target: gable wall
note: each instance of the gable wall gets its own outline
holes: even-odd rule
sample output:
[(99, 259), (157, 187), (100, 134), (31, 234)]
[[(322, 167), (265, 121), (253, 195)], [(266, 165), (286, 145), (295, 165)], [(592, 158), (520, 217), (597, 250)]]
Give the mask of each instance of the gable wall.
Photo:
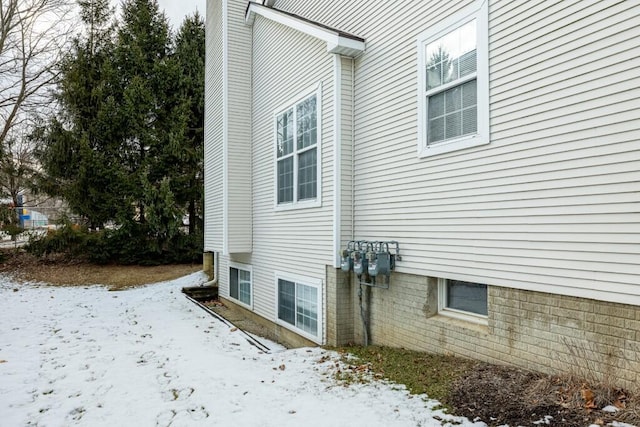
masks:
[[(228, 263), (229, 259), (253, 265), (254, 311), (260, 315), (272, 320), (276, 319), (275, 270), (325, 280), (325, 265), (333, 263), (332, 219), (333, 201), (332, 195), (333, 175), (333, 133), (331, 128), (333, 111), (333, 57), (326, 52), (326, 44), (258, 16), (253, 24), (252, 113), (252, 178), (253, 249), (251, 254), (234, 254), (230, 257), (221, 257), (220, 272), (220, 295), (228, 295)], [(318, 207), (280, 211), (275, 211), (275, 150), (274, 113), (287, 102), (321, 83), (322, 123), (321, 153), (322, 157), (322, 205)]]
[(417, 71), (416, 36), (470, 2), (424, 1), (407, 6), (402, 2), (341, 0), (328, 9), (318, 2), (281, 1), (275, 6), (365, 38), (367, 52), (355, 61), (355, 236), (359, 239), (392, 239), (400, 242), (404, 258), (398, 265), (398, 272), (475, 281), (496, 285), (640, 304), (640, 218), (639, 172), (640, 103), (640, 51), (636, 37), (639, 7), (635, 2), (564, 1), (528, 2), (489, 1), (491, 144), (423, 159), (417, 158)]

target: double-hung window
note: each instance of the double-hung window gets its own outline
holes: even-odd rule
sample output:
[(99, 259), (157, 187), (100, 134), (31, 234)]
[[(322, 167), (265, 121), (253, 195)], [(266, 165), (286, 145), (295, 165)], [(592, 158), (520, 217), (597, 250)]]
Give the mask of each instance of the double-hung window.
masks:
[(317, 342), (321, 342), (321, 321), (322, 317), (321, 304), (321, 281), (307, 278), (294, 277), (286, 275), (277, 274), (277, 314), (278, 322), (295, 330), (301, 334)]
[(229, 272), (229, 296), (234, 299), (250, 308), (252, 307), (252, 288), (251, 267), (242, 264), (230, 263)]
[(460, 318), (478, 323), (486, 323), (488, 311), (487, 292), (487, 285), (478, 283), (447, 279), (439, 279), (439, 311), (441, 314)]
[(316, 206), (319, 199), (319, 167), (320, 153), (319, 149), (320, 127), (320, 92), (319, 88), (299, 98), (284, 109), (279, 110), (275, 115), (276, 139), (276, 207), (309, 205)]
[(487, 61), (488, 49), (486, 1), (466, 10), (425, 31), (418, 39), (419, 73), (419, 144), (418, 148), (420, 156), (427, 156), (475, 146), (489, 142), (488, 127), (488, 70)]

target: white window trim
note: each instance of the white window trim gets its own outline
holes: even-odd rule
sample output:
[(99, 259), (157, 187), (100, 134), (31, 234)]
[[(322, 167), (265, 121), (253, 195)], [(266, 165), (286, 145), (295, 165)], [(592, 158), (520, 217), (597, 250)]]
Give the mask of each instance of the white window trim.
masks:
[(447, 307), (447, 279), (442, 278), (438, 278), (438, 311), (441, 315), (465, 321), (482, 325), (488, 325), (488, 316), (460, 310), (454, 309)]
[[(235, 303), (248, 309), (253, 310), (254, 292), (254, 278), (252, 268), (252, 266), (250, 265), (229, 261), (228, 265), (229, 283), (228, 289), (228, 293), (227, 297)], [(248, 271), (250, 275), (250, 290), (251, 288), (250, 297), (250, 303), (246, 304), (238, 299), (231, 297), (231, 275), (230, 268), (235, 268), (241, 270)]]
[[(418, 67), (418, 136), (417, 151), (419, 157), (427, 157), (490, 143), (489, 130), (489, 97), (488, 36), (488, 0), (482, 0), (474, 3), (461, 11), (431, 27), (417, 37)], [(474, 19), (477, 19), (477, 78), (477, 133), (473, 135), (466, 135), (459, 138), (428, 145), (427, 140), (427, 103), (425, 95), (426, 91), (426, 68), (425, 47), (430, 42)]]
[[(324, 310), (323, 279), (309, 277), (283, 272), (276, 271), (274, 280), (275, 288), (275, 299), (274, 322), (318, 344), (323, 345), (324, 327)], [(279, 305), (278, 296), (278, 280), (281, 279), (315, 288), (317, 289), (318, 310), (317, 329), (317, 336), (311, 334), (283, 320), (279, 319), (278, 314)]]
[[(277, 211), (282, 211), (307, 208), (321, 207), (322, 203), (322, 143), (322, 84), (318, 83), (290, 100), (282, 105), (273, 112), (273, 152), (274, 164), (273, 168), (274, 180), (274, 209)], [(294, 108), (296, 104), (314, 95), (316, 96), (317, 132), (316, 155), (317, 160), (316, 177), (317, 188), (316, 189), (316, 198), (302, 201), (297, 201), (298, 188), (297, 175), (297, 154), (294, 158), (294, 188), (293, 201), (285, 203), (278, 203), (278, 174), (277, 135), (277, 116), (289, 109)], [(294, 122), (294, 126), (298, 124)]]

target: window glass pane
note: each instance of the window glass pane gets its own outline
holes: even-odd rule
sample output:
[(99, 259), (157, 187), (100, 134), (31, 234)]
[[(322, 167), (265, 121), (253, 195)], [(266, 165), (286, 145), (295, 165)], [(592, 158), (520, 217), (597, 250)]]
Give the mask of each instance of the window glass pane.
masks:
[(428, 143), (432, 143), (459, 137), (465, 135), (472, 134), (477, 132), (477, 82), (475, 79), (455, 87), (428, 97), (428, 112), (429, 116), (428, 125)]
[(297, 327), (313, 335), (317, 335), (318, 323), (318, 308), (317, 303), (318, 297), (318, 293), (316, 288), (302, 284), (296, 284), (297, 291), (296, 306), (296, 315)]
[(474, 107), (463, 110), (462, 120), (463, 126), (462, 131), (463, 135), (472, 134), (477, 132), (477, 111), (476, 107)]
[(299, 155), (298, 164), (298, 200), (312, 199), (316, 197), (317, 165), (317, 149), (313, 148), (304, 152)]
[(444, 116), (444, 93), (438, 93), (428, 98), (428, 114), (430, 119), (435, 119)]
[(445, 115), (445, 139), (449, 139), (461, 136), (462, 132), (462, 116), (461, 111), (457, 111), (450, 114)]
[(278, 279), (278, 318), (290, 324), (295, 326), (296, 317), (295, 316), (295, 283), (281, 279)]
[(430, 143), (444, 140), (444, 117), (439, 117), (434, 119), (429, 119), (429, 138), (428, 142)]
[(277, 168), (277, 177), (278, 203), (293, 202), (293, 157), (289, 157), (278, 161)]
[(450, 89), (444, 92), (445, 98), (445, 110), (448, 112), (456, 111), (461, 109), (462, 101), (461, 97), (462, 95), (462, 90), (459, 86)]
[(239, 270), (238, 277), (238, 284), (239, 282), (238, 291), (238, 299), (245, 304), (250, 305), (251, 303), (251, 276), (249, 271)]
[(473, 283), (455, 280), (447, 280), (447, 307), (450, 308), (482, 315), (487, 315), (488, 311), (487, 306), (487, 285), (483, 284)]
[(476, 71), (477, 69), (477, 56), (475, 48), (473, 51), (465, 53), (460, 58), (459, 63), (459, 69), (460, 77), (463, 77)]
[(277, 156), (280, 157), (284, 156), (293, 152), (293, 110), (291, 109), (277, 117)]
[(460, 87), (461, 97), (461, 103), (463, 108), (474, 107), (477, 105), (477, 83), (475, 79), (464, 84)]
[(299, 150), (312, 145), (316, 144), (316, 129), (317, 125), (316, 116), (316, 97), (312, 96), (298, 104), (296, 108), (297, 122), (297, 149)]
[(427, 90), (433, 89), (443, 84), (451, 82), (472, 73), (476, 71), (477, 67), (476, 42), (476, 21), (473, 20), (426, 45)]
[(435, 56), (429, 56), (427, 64), (427, 83), (426, 81), (427, 90), (432, 89), (442, 84), (442, 62), (437, 53), (436, 52)]
[(236, 299), (238, 299), (238, 271), (236, 268), (230, 267), (230, 276), (229, 280), (230, 286), (230, 297)]

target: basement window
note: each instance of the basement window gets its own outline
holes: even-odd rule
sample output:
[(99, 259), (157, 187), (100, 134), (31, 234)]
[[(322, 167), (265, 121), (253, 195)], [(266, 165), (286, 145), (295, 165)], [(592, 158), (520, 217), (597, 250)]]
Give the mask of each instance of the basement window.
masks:
[(322, 325), (321, 280), (280, 274), (277, 274), (276, 280), (277, 284), (277, 317), (278, 323), (315, 342), (321, 342), (322, 334)]
[(446, 279), (439, 279), (439, 312), (444, 315), (470, 321), (477, 323), (486, 323), (488, 313), (487, 292), (487, 285), (483, 284), (458, 280)]
[(237, 301), (242, 305), (246, 306), (251, 309), (252, 307), (252, 274), (251, 267), (243, 264), (231, 263), (229, 271), (229, 296)]

